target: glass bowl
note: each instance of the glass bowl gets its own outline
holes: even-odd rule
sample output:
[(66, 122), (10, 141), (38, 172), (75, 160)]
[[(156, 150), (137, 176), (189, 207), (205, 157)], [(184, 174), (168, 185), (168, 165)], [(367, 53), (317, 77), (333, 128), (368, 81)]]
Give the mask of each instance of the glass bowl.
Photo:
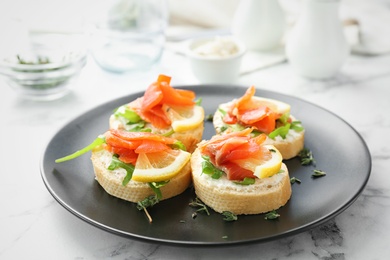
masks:
[(79, 74), (82, 69), (85, 65), (87, 56), (85, 51), (61, 53), (57, 53), (52, 50), (40, 50), (40, 52), (30, 53), (26, 53), (23, 55), (16, 55), (12, 57), (8, 57), (0, 59), (0, 72), (6, 79), (7, 83), (21, 95), (25, 98), (36, 100), (51, 100), (59, 98), (68, 93), (71, 83)]

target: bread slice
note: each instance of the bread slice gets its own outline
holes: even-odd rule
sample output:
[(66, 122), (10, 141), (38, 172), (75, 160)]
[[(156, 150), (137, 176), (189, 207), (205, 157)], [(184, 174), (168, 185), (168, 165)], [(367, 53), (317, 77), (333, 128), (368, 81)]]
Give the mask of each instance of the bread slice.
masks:
[[(187, 151), (191, 153), (195, 150), (196, 146), (202, 139), (204, 127), (204, 124), (202, 123), (195, 128), (184, 132), (175, 132), (168, 136), (178, 140), (182, 142), (185, 146)], [(122, 117), (116, 117), (113, 113), (109, 119), (109, 123), (110, 129), (127, 130), (129, 129), (126, 123), (126, 119)], [(163, 129), (156, 128), (150, 123), (146, 123), (144, 128), (150, 128), (152, 131), (152, 133), (159, 134), (164, 134), (169, 132), (173, 129), (171, 127)]]
[[(281, 136), (277, 136), (273, 139), (268, 137), (264, 144), (270, 144), (275, 146), (280, 152), (285, 160), (290, 159), (298, 155), (298, 154), (304, 147), (304, 140), (305, 130), (299, 131), (300, 132), (290, 129), (285, 139), (284, 140)], [(230, 128), (223, 120), (224, 115), (220, 110), (227, 111), (229, 106), (233, 103), (231, 102), (224, 103), (219, 105), (219, 109), (214, 113), (213, 120), (213, 124), (217, 134), (221, 134), (223, 129)], [(292, 115), (291, 117), (296, 120)]]
[(209, 175), (202, 173), (202, 158), (199, 149), (196, 149), (191, 158), (192, 177), (193, 183), (197, 197), (207, 205), (212, 208), (217, 212), (229, 211), (237, 215), (244, 214), (258, 214), (268, 212), (279, 208), (287, 203), (291, 196), (291, 185), (288, 170), (285, 164), (282, 164), (282, 171), (268, 178), (260, 179), (256, 178), (255, 184), (249, 185), (243, 185), (237, 184), (227, 179), (225, 175), (218, 179), (212, 179)]
[[(107, 169), (111, 162), (112, 154), (102, 148), (101, 150), (93, 151), (91, 158), (96, 178), (96, 179), (106, 192), (113, 196), (117, 197), (121, 199), (136, 203), (151, 195), (154, 195), (154, 192), (147, 183), (134, 181), (132, 180), (125, 186), (122, 185), (122, 180), (126, 175), (126, 171), (120, 167), (111, 171)], [(160, 188), (162, 195), (162, 200), (173, 197), (185, 191), (191, 182), (191, 171), (190, 162), (188, 162), (176, 176), (170, 180), (168, 184)]]

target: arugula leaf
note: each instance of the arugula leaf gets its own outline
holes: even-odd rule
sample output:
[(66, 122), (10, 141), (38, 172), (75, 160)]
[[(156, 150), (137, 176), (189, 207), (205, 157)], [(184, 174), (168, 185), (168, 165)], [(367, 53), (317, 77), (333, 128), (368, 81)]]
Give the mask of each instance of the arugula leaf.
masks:
[(210, 161), (209, 157), (205, 156), (202, 156), (203, 159), (202, 164), (202, 172), (211, 176), (211, 178), (215, 179), (219, 179), (224, 173), (223, 171), (215, 167)]
[(168, 145), (173, 149), (179, 149), (185, 151), (186, 151), (186, 147), (185, 146), (181, 141), (178, 140), (173, 143), (174, 144)]
[(134, 111), (130, 109), (127, 105), (123, 105), (116, 109), (115, 113), (113, 114), (117, 117), (123, 117), (127, 119), (130, 123), (137, 123), (142, 120), (140, 116)]
[(282, 115), (278, 120), (284, 125), (288, 123), (288, 119), (290, 118), (290, 114), (291, 113), (287, 112), (283, 114)]
[(252, 178), (246, 177), (241, 181), (234, 181), (234, 183), (241, 185), (251, 185), (255, 183), (255, 178)]
[(295, 132), (300, 132), (304, 130), (304, 128), (301, 124), (301, 121), (293, 121), (291, 124), (291, 129), (297, 131)]
[(108, 167), (109, 170), (114, 170), (120, 167), (121, 168), (125, 169), (127, 173), (125, 177), (122, 182), (122, 185), (125, 186), (128, 184), (132, 177), (135, 167), (135, 166), (129, 163), (125, 163), (119, 160), (117, 155), (113, 155), (112, 160), (109, 166)]
[(167, 137), (168, 137), (175, 133), (175, 132), (172, 128), (171, 130), (161, 135)]
[(218, 110), (224, 117), (226, 114), (228, 112), (220, 108), (218, 108)]
[(271, 139), (275, 139), (277, 137), (275, 136), (280, 136), (284, 139), (285, 139), (290, 129), (291, 124), (288, 123), (283, 126), (281, 126), (277, 128), (268, 135)]
[(154, 192), (159, 200), (162, 199), (162, 194), (160, 188), (164, 186), (169, 183), (169, 179), (168, 181), (154, 182), (152, 182), (148, 183), (149, 186)]
[(80, 156), (103, 144), (105, 143), (105, 137), (102, 135), (100, 135), (90, 144), (87, 146), (69, 155), (55, 160), (56, 163), (64, 162), (70, 160), (71, 160)]

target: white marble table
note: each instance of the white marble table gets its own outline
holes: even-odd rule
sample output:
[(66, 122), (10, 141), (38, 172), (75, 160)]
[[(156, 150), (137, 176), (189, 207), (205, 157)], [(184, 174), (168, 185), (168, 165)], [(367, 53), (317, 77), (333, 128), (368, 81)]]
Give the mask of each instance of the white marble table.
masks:
[(21, 100), (1, 79), (0, 84), (1, 99), (0, 108), (2, 147), (1, 166), (2, 184), (0, 200), (0, 259), (186, 259), (338, 259), (387, 259), (390, 255), (390, 222), (388, 217), (390, 213), (390, 176), (388, 172), (390, 165), (390, 142), (388, 138), (390, 130), (390, 56), (351, 56), (343, 69), (335, 79), (324, 81), (313, 81), (302, 78), (293, 73), (288, 63), (282, 64), (242, 76), (237, 84), (248, 86), (253, 84), (257, 87), (289, 94), (317, 104), (337, 114), (353, 126), (364, 137), (372, 156), (372, 172), (367, 186), (357, 201), (335, 218), (309, 231), (275, 241), (228, 247), (177, 247), (173, 245), (163, 245), (121, 237), (99, 229), (79, 219), (58, 204), (47, 190), (41, 178), (39, 164), (46, 143), (59, 128), (78, 115), (102, 103), (133, 92), (142, 91), (159, 72), (173, 76), (173, 85), (196, 84), (196, 79), (192, 76), (187, 60), (166, 51), (160, 64), (148, 72), (120, 75), (104, 72), (90, 59), (71, 93), (62, 99), (50, 102), (38, 102)]

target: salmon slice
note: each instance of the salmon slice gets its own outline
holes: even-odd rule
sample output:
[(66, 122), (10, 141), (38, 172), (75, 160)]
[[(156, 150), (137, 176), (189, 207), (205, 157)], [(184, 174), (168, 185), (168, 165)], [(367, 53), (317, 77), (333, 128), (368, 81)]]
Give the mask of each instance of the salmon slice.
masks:
[(175, 139), (154, 134), (145, 132), (130, 132), (119, 130), (111, 129), (105, 133), (106, 144), (105, 149), (112, 153), (117, 154), (120, 160), (126, 163), (135, 164), (140, 153), (152, 153), (159, 152), (172, 149), (168, 145), (176, 142)]
[(143, 96), (134, 101), (129, 104), (129, 107), (135, 111), (143, 120), (150, 123), (154, 126), (158, 128), (162, 129), (166, 128), (170, 126), (172, 122), (168, 117), (163, 109), (163, 105), (188, 107), (190, 110), (195, 104), (194, 100), (195, 98), (195, 94), (193, 91), (180, 89), (176, 89), (170, 86), (170, 82), (171, 78), (168, 76), (162, 74), (158, 76), (157, 81), (151, 84), (146, 90)]
[(223, 119), (225, 123), (230, 124), (240, 123), (245, 126), (250, 126), (264, 133), (268, 134), (274, 130), (276, 126), (276, 121), (280, 115), (279, 115), (272, 111), (272, 109), (264, 105), (260, 105), (252, 99), (254, 96), (256, 90), (254, 86), (250, 86), (247, 90), (243, 96), (235, 101), (230, 107)]
[(226, 173), (229, 180), (242, 180), (246, 177), (252, 178), (256, 177), (253, 174), (255, 167), (264, 161), (270, 158), (270, 151), (261, 145), (268, 138), (263, 134), (251, 139), (249, 135), (253, 129), (248, 127), (247, 129), (240, 131), (222, 135), (214, 136), (211, 140), (202, 142), (199, 146), (201, 153), (209, 157), (211, 162), (218, 168), (222, 170)]

